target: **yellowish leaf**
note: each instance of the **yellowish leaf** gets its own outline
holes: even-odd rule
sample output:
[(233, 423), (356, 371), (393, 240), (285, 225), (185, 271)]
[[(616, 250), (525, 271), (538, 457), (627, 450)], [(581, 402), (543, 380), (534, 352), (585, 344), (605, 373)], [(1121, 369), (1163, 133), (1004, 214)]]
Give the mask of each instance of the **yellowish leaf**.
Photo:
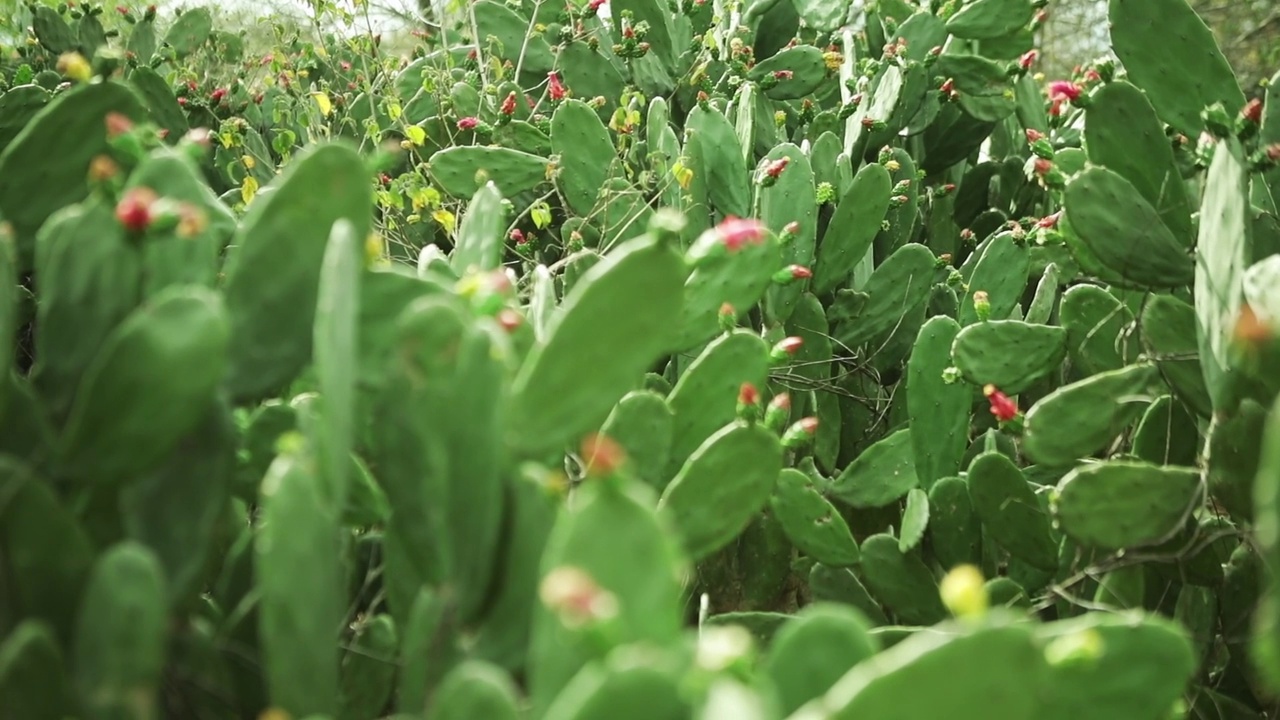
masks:
[(410, 125), (405, 128), (405, 133), (410, 143), (415, 146), (420, 146), (426, 141), (426, 132), (422, 127), (415, 125)]

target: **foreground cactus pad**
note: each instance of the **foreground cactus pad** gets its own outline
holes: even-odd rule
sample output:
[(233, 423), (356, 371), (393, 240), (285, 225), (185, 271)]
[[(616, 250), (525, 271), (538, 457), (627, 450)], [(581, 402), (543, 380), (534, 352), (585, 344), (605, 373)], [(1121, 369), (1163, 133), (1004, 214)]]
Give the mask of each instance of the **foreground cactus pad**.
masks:
[(218, 9), (36, 4), (0, 14), (0, 329), (9, 350), (0, 363), (0, 720), (935, 720), (1262, 720), (1280, 715), (1280, 130), (1280, 85), (1244, 88), (1188, 0), (1108, 1), (1113, 58), (1085, 63), (1062, 78), (1041, 75), (1047, 0), (482, 1), (430, 4), (427, 29), (376, 35), (359, 4), (307, 3), (303, 22), (266, 18), (264, 32), (236, 32)]

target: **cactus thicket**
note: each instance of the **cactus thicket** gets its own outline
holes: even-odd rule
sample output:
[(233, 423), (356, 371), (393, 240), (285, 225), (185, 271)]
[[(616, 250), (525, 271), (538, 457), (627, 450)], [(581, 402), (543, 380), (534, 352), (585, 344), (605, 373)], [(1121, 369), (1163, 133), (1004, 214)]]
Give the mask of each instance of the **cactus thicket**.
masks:
[(314, 3), (315, 26), (279, 26), (264, 57), (200, 6), (177, 13), (73, 3), (22, 8), (25, 35), (0, 63), (0, 333), (10, 348), (0, 367), (0, 720), (219, 718), (582, 720), (644, 718), (804, 720), (1275, 718), (1280, 709), (1280, 380), (1280, 83), (1242, 89), (1207, 28), (1184, 0), (1109, 0), (1113, 55), (1052, 79), (1036, 72), (1046, 0), (478, 1), (416, 36), (403, 59), (369, 33), (324, 31), (354, 22), (342, 6)]

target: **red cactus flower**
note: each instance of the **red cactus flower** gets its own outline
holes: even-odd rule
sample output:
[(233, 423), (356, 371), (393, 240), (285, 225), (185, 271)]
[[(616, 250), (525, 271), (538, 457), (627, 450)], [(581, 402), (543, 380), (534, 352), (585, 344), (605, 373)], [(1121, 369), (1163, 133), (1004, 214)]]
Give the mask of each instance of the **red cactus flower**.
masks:
[(506, 116), (510, 116), (514, 114), (516, 109), (516, 93), (511, 91), (503, 101), (500, 107), (500, 113)]
[(590, 11), (595, 12), (599, 10), (608, 0), (590, 0), (587, 5), (587, 7)]
[(1051, 102), (1050, 114), (1056, 116), (1060, 114), (1062, 105), (1067, 102), (1074, 101), (1080, 97), (1082, 90), (1079, 86), (1072, 82), (1063, 80), (1051, 82), (1048, 87), (1048, 95)]
[(478, 126), (479, 122), (478, 118), (474, 117), (465, 117), (457, 120), (457, 129), (465, 131), (474, 129)]
[(511, 231), (509, 235), (510, 239), (518, 245), (522, 245), (527, 241), (524, 233), (520, 229), (516, 228)]
[(224, 99), (227, 93), (227, 88), (217, 88), (210, 94), (210, 102), (213, 104), (218, 104)]
[(605, 477), (613, 474), (622, 466), (626, 458), (625, 451), (617, 442), (602, 434), (597, 434), (588, 435), (581, 444), (581, 456), (585, 465), (585, 469), (587, 477)]
[(991, 412), (999, 422), (1007, 422), (1017, 417), (1019, 411), (1015, 402), (993, 385), (989, 384), (984, 387), (983, 391), (989, 402)]
[(552, 71), (547, 74), (548, 80), (548, 95), (553, 102), (562, 100), (566, 94), (566, 90), (558, 76), (558, 72)]
[(754, 406), (758, 404), (760, 399), (758, 390), (751, 382), (744, 382), (740, 387), (738, 399), (739, 405), (746, 406)]
[(766, 176), (773, 179), (777, 179), (789, 164), (789, 157), (783, 157), (773, 161), (766, 166), (764, 172)]
[(1036, 175), (1043, 176), (1053, 169), (1053, 163), (1045, 158), (1036, 158), (1034, 165), (1034, 171)]
[(158, 198), (157, 194), (149, 188), (143, 187), (134, 187), (127, 191), (116, 206), (115, 213), (117, 219), (126, 230), (133, 233), (139, 233), (145, 231), (149, 226), (153, 219), (151, 208)]
[(1241, 116), (1247, 121), (1254, 124), (1260, 124), (1262, 120), (1263, 110), (1263, 103), (1260, 99), (1254, 98), (1247, 103), (1241, 111)]
[(727, 250), (731, 252), (736, 252), (749, 244), (760, 244), (764, 239), (766, 230), (764, 224), (755, 219), (747, 219), (730, 216), (720, 223), (716, 228)]

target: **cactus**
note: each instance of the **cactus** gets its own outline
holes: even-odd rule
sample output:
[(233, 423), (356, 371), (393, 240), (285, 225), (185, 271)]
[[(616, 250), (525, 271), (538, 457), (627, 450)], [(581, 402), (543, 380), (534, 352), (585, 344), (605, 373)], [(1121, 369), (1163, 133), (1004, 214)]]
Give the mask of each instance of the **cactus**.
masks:
[(1249, 100), (1187, 0), (1111, 1), (1114, 55), (1047, 82), (1036, 69), (1041, 0), (654, 2), (477, 2), (444, 10), (405, 60), (331, 4), (309, 6), (306, 26), (349, 28), (300, 38), (277, 17), (258, 35), (231, 33), (210, 9), (26, 5), (11, 19), (32, 31), (0, 71), (0, 334), (11, 344), (0, 369), (0, 711), (38, 718), (195, 716), (767, 719), (1272, 716), (1277, 686), (1274, 449), (1277, 341), (1276, 90)]

